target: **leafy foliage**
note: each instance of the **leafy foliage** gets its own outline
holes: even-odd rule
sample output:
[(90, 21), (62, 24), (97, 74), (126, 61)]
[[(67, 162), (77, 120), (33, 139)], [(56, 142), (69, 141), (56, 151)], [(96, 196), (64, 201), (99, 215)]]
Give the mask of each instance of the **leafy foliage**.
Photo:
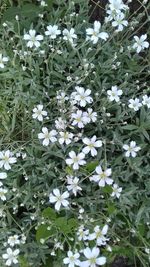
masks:
[[(131, 17), (128, 9), (125, 14), (129, 20), (129, 26), (120, 32), (116, 32), (109, 21), (102, 26), (103, 31), (109, 33), (109, 38), (105, 41), (100, 39), (96, 45), (86, 39), (86, 29), (94, 26), (89, 23), (89, 10), (88, 1), (73, 1), (47, 0), (44, 7), (37, 1), (7, 1), (1, 5), (0, 48), (0, 54), (8, 57), (9, 61), (4, 64), (4, 68), (0, 68), (0, 118), (1, 122), (0, 133), (0, 144), (2, 153), (7, 150), (12, 151), (17, 161), (8, 172), (6, 180), (0, 180), (8, 190), (4, 201), (0, 198), (1, 204), (0, 211), (1, 231), (0, 238), (1, 242), (0, 251), (3, 256), (6, 252), (10, 236), (17, 235), (20, 241), (19, 246), (20, 253), (18, 259), (18, 265), (12, 263), (12, 266), (28, 267), (33, 266), (51, 267), (64, 266), (63, 261), (69, 250), (84, 251), (86, 240), (79, 240), (79, 230), (83, 226), (91, 234), (96, 226), (102, 227), (108, 223), (109, 244), (111, 248), (102, 246), (102, 253), (107, 259), (106, 265), (110, 266), (111, 262), (118, 256), (127, 257), (130, 262), (143, 267), (149, 267), (150, 228), (149, 224), (150, 218), (149, 196), (150, 184), (149, 178), (150, 166), (150, 153), (149, 149), (150, 135), (150, 108), (143, 104), (137, 112), (129, 106), (129, 100), (139, 98), (141, 103), (144, 95), (149, 96), (150, 91), (149, 78), (149, 49), (145, 49), (141, 53), (137, 53), (132, 48), (134, 42), (133, 37), (138, 34), (138, 28), (142, 27), (142, 14), (135, 14)], [(72, 125), (71, 116), (73, 112), (70, 102), (71, 95), (77, 85), (91, 90), (93, 102), (87, 106), (97, 113), (97, 121), (85, 125), (84, 130)], [(65, 163), (71, 150), (79, 154), (83, 148), (82, 136), (90, 138), (95, 135), (102, 142), (103, 146), (97, 149), (97, 154), (94, 159), (90, 154), (86, 155), (86, 164), (75, 170), (72, 166)], [(49, 146), (44, 146), (38, 136), (41, 131), (42, 127), (47, 127), (49, 131), (54, 129), (59, 117), (63, 117), (70, 132), (74, 135), (69, 145), (61, 145), (58, 137), (57, 142), (50, 142)], [(50, 195), (54, 189), (59, 188), (61, 193), (67, 190), (67, 177), (78, 176), (82, 191), (78, 191), (76, 195), (70, 192), (70, 201), (67, 209), (63, 205), (59, 211), (55, 209), (55, 203), (50, 203)], [(99, 165), (106, 170), (112, 168), (111, 176), (115, 184), (118, 184), (122, 191), (118, 199), (112, 196), (113, 187), (110, 183), (102, 187), (90, 180)], [(44, 34), (49, 24), (56, 25), (61, 30), (74, 28), (77, 39), (75, 45), (63, 39), (64, 35), (51, 39)], [(31, 29), (36, 30), (36, 34), (44, 36), (38, 48), (27, 47), (27, 41), (24, 37)], [(126, 157), (123, 145), (129, 144), (133, 139), (140, 148), (135, 157)], [(120, 101), (109, 101), (107, 92), (114, 86), (119, 87), (123, 93), (120, 97)], [(33, 118), (34, 108), (41, 104), (48, 114), (42, 121)], [(62, 91), (69, 100), (58, 102)], [(146, 15), (150, 4), (143, 4)], [(0, 260), (0, 266), (6, 266), (3, 257)], [(94, 240), (89, 240), (90, 247), (95, 246)], [(83, 112), (87, 111), (86, 107), (80, 107)], [(5, 171), (3, 166), (0, 172)]]

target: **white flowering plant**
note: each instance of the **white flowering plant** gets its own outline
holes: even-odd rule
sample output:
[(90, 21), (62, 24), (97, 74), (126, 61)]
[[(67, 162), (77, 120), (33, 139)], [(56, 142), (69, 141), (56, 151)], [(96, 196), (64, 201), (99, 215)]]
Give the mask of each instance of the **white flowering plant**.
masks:
[(0, 37), (0, 117), (1, 121), (0, 136), (0, 266), (27, 267), (32, 266), (41, 267), (73, 267), (77, 266), (84, 267), (111, 266), (115, 258), (124, 257), (128, 262), (137, 266), (148, 267), (150, 258), (150, 214), (149, 201), (150, 181), (149, 177), (150, 167), (150, 125), (149, 38), (150, 33), (147, 27), (149, 19), (148, 12), (150, 5), (147, 1), (140, 1), (139, 12), (131, 13), (130, 6), (131, 1), (115, 0), (109, 0), (105, 8), (105, 16), (103, 22), (96, 19), (91, 22), (89, 13), (90, 7), (88, 1), (36, 0), (38, 1), (21, 1), (17, 6), (7, 0), (0, 8), (1, 16)]

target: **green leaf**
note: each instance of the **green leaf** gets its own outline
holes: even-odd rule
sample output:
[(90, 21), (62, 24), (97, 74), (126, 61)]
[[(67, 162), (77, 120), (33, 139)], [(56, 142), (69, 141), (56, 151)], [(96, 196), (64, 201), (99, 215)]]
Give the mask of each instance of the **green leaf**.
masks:
[(144, 213), (146, 208), (145, 205), (142, 205), (138, 211), (137, 215), (136, 216), (136, 224), (140, 224), (139, 223), (141, 220), (142, 216)]
[(141, 128), (141, 132), (144, 128), (146, 130), (150, 130), (150, 122), (149, 121), (145, 121), (147, 122), (142, 123)]
[(19, 266), (22, 267), (29, 267), (29, 263), (28, 265), (27, 261), (24, 256), (19, 256)]
[(146, 229), (144, 224), (140, 224), (138, 227), (138, 230), (141, 236), (145, 237), (145, 235)]
[[(18, 15), (21, 20), (23, 18), (21, 17), (28, 18), (28, 20), (32, 21), (35, 17), (37, 17), (40, 12), (40, 7), (36, 5), (32, 4), (28, 3), (30, 4), (24, 4), (21, 8), (19, 7), (15, 7), (13, 6), (7, 9), (4, 14), (3, 16), (3, 20), (1, 21), (5, 22), (7, 21), (11, 21), (15, 20), (16, 15)], [(22, 23), (22, 20), (21, 21)]]
[(100, 163), (98, 161), (94, 161), (92, 162), (91, 162), (86, 165), (86, 169), (90, 172), (93, 172), (98, 165)]
[(108, 206), (107, 210), (108, 210), (109, 215), (112, 215), (116, 210), (115, 205), (113, 203), (109, 203)]
[(115, 255), (127, 257), (129, 257), (129, 258), (133, 256), (133, 252), (131, 248), (129, 247), (124, 246), (120, 244), (118, 247), (117, 245), (113, 247), (113, 253), (115, 253)]
[(45, 1), (48, 6), (48, 9), (52, 8), (52, 7), (54, 0), (47, 0)]
[(140, 123), (141, 123), (145, 121), (146, 115), (145, 108), (143, 107), (141, 107), (140, 112)]
[(112, 192), (112, 187), (108, 185), (106, 185), (103, 189), (104, 194), (105, 193), (107, 193), (111, 194)]
[(31, 19), (37, 16), (38, 16), (38, 15), (40, 11), (40, 7), (36, 6), (38, 5), (30, 4), (24, 4), (22, 8), (21, 9), (21, 15), (25, 17), (29, 17)]
[(73, 175), (73, 169), (71, 167), (67, 166), (65, 170), (68, 175)]
[(57, 215), (56, 216), (56, 212), (51, 208), (49, 207), (45, 209), (44, 209), (42, 213), (43, 217), (46, 218), (50, 219), (51, 220), (55, 220)]
[(9, 8), (5, 11), (5, 12), (3, 16), (3, 18), (2, 22), (10, 21), (15, 20), (15, 17), (16, 15), (20, 16), (20, 8), (18, 7), (11, 7)]
[(67, 222), (67, 219), (64, 217), (60, 217), (56, 219), (55, 224), (59, 229), (62, 233), (69, 233), (71, 231), (70, 227)]
[(44, 267), (53, 267), (54, 265), (53, 266), (53, 261), (51, 257), (47, 257), (49, 258), (47, 259), (45, 264), (41, 266)]
[(122, 129), (132, 131), (133, 130), (137, 130), (138, 128), (138, 126), (130, 124), (131, 125), (126, 125), (121, 127)]
[(150, 139), (149, 135), (147, 131), (143, 129), (142, 131), (141, 131), (144, 136), (147, 140), (150, 140)]
[[(40, 225), (37, 230), (36, 235), (36, 239), (39, 243), (41, 239), (45, 239), (43, 240), (47, 239), (55, 234), (56, 232), (55, 228), (51, 226), (48, 224), (42, 224), (44, 225)], [(47, 229), (50, 227), (50, 230)]]
[(76, 219), (72, 218), (68, 220), (68, 223), (69, 227), (74, 229), (78, 227), (78, 221)]
[(14, 110), (12, 120), (11, 130), (14, 131), (16, 122), (16, 112)]

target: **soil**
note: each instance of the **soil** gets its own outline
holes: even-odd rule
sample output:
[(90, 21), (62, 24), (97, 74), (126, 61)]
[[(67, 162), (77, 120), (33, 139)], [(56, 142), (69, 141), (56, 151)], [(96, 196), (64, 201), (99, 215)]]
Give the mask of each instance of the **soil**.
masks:
[(124, 257), (118, 257), (120, 258), (116, 258), (116, 260), (112, 263), (110, 267), (136, 267), (134, 265), (130, 265), (128, 262), (128, 260), (123, 258)]
[[(105, 8), (105, 7), (108, 2), (108, 0), (89, 0), (90, 9), (89, 14), (90, 22), (95, 22), (93, 21), (98, 20), (103, 23), (105, 15), (106, 15)], [(144, 12), (144, 9), (140, 3), (139, 0), (133, 0), (131, 1), (133, 2), (128, 5), (130, 9), (130, 13), (132, 16), (134, 12), (136, 14)], [(147, 31), (148, 24), (149, 23), (145, 24), (143, 28), (141, 28), (139, 33), (142, 33), (146, 29)], [(142, 22), (146, 21), (147, 17), (146, 15), (142, 18)], [(125, 0), (122, 2), (126, 3), (127, 1)], [(150, 10), (147, 11), (149, 14)]]

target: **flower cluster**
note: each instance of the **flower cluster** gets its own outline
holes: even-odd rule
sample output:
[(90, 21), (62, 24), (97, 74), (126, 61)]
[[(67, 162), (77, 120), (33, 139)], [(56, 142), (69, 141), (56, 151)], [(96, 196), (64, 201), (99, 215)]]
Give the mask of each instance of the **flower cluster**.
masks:
[[(148, 85), (148, 65), (145, 56), (149, 46), (147, 33), (137, 36), (137, 31), (133, 32), (132, 26), (136, 22), (131, 18), (127, 20), (130, 11), (127, 3), (122, 0), (109, 0), (106, 6), (106, 16), (103, 24), (97, 19), (90, 25), (85, 14), (89, 3), (83, 0), (78, 14), (76, 1), (68, 1), (68, 7), (59, 1), (49, 4), (49, 1), (37, 0), (39, 5), (32, 3), (39, 12), (37, 25), (33, 22), (30, 27), (25, 29), (20, 17), (16, 15), (17, 29), (10, 28), (8, 23), (3, 23), (4, 42), (9, 39), (8, 45), (1, 44), (0, 62), (2, 101), (0, 97), (1, 138), (0, 165), (0, 221), (5, 230), (0, 234), (2, 256), (0, 262), (3, 266), (35, 266), (39, 256), (39, 266), (49, 262), (60, 267), (62, 263), (71, 267), (95, 267), (104, 265), (117, 255), (117, 250), (123, 250), (119, 243), (124, 246), (123, 234), (132, 247), (132, 240), (138, 243), (135, 260), (138, 254), (145, 264), (145, 254), (149, 254), (147, 237), (143, 236), (139, 222), (150, 233), (147, 206), (149, 178), (148, 166), (149, 154), (148, 150), (150, 137), (149, 129), (150, 109), (150, 91)], [(135, 210), (141, 215), (136, 219)], [(142, 252), (138, 253), (139, 245)], [(56, 12), (49, 12), (50, 8)], [(136, 235), (135, 239), (129, 235)]]
[(129, 108), (134, 109), (132, 110), (137, 111), (143, 106), (147, 106), (148, 110), (150, 107), (150, 97), (146, 95), (145, 94), (142, 98), (144, 99), (140, 102), (140, 99), (138, 98), (133, 99), (129, 99)]
[[(41, 43), (40, 42), (44, 39), (43, 35), (37, 34), (35, 30), (34, 29), (30, 29), (28, 33), (24, 34), (24, 40), (27, 41), (27, 47), (32, 48), (36, 48), (40, 47)], [(45, 32), (45, 36), (49, 37), (48, 38), (53, 40), (57, 38), (61, 33), (61, 31), (59, 30), (57, 25), (49, 25), (48, 24), (47, 29)], [(73, 46), (74, 42), (74, 38), (75, 40), (77, 37), (76, 33), (75, 35), (75, 31), (72, 27), (70, 30), (66, 29), (65, 28), (62, 32), (63, 36), (63, 40), (70, 42)]]
[(124, 4), (122, 0), (109, 0), (108, 8), (107, 11), (108, 17), (105, 18), (106, 22), (112, 22), (112, 27), (116, 27), (117, 28), (116, 31), (118, 32), (123, 31), (124, 27), (128, 26), (128, 22), (129, 21), (125, 20), (125, 13), (127, 9), (128, 11), (128, 6), (125, 4)]
[(2, 257), (5, 261), (6, 266), (12, 266), (12, 264), (16, 264), (20, 261), (18, 261), (18, 257), (20, 253), (20, 249), (16, 248), (16, 246), (18, 246), (22, 244), (25, 244), (26, 238), (24, 235), (25, 234), (19, 235), (21, 236), (14, 234), (16, 235), (12, 235), (8, 237), (7, 244), (9, 246), (6, 251), (7, 252), (3, 254)]

